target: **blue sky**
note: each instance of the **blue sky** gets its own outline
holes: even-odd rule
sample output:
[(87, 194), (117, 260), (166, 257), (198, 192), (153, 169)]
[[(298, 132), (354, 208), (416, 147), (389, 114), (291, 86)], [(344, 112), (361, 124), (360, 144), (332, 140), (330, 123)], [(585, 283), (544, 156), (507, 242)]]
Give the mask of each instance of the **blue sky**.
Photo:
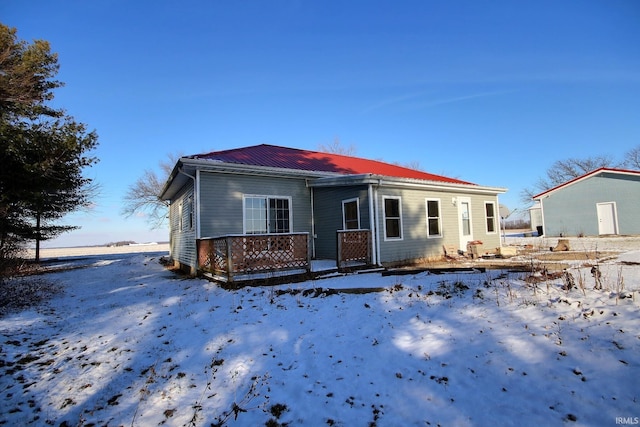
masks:
[(47, 39), (59, 56), (59, 79), (67, 84), (56, 92), (55, 103), (100, 135), (99, 164), (86, 172), (103, 186), (92, 212), (72, 214), (67, 221), (83, 228), (48, 242), (44, 246), (71, 246), (123, 240), (148, 241), (168, 240), (168, 230), (151, 230), (143, 217), (125, 219), (120, 214), (123, 195), (144, 169), (154, 169), (171, 153), (191, 154), (265, 143), (314, 150), (338, 140), (345, 146), (354, 145), (360, 157), (403, 163), (417, 163), (425, 170), (485, 185), (509, 188), (500, 201), (511, 209), (522, 208), (520, 190), (532, 186), (555, 160), (605, 155), (618, 159), (640, 142), (640, 3), (636, 0), (526, 1), (293, 1), (93, 1), (9, 0), (0, 5), (1, 22), (17, 29), (19, 39)]

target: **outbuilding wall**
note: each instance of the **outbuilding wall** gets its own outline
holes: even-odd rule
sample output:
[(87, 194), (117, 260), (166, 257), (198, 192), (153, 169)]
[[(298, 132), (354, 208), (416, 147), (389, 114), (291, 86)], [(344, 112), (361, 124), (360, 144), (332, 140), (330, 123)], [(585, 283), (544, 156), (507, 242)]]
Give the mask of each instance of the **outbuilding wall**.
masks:
[(605, 172), (571, 184), (552, 192), (541, 199), (544, 222), (544, 233), (548, 236), (594, 236), (599, 234), (597, 203), (615, 202), (619, 229), (618, 234), (640, 234), (640, 177)]

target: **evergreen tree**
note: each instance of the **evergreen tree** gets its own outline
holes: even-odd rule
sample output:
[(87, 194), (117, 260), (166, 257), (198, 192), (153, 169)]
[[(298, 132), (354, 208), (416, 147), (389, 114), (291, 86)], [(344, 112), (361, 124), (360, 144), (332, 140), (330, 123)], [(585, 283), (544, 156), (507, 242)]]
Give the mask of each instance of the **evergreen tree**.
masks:
[(98, 139), (95, 132), (87, 132), (85, 125), (77, 122), (62, 110), (53, 108), (47, 104), (53, 99), (53, 89), (61, 87), (62, 83), (53, 79), (58, 72), (57, 54), (51, 53), (48, 42), (37, 40), (30, 44), (17, 39), (16, 30), (0, 23), (0, 165), (0, 260), (13, 255), (16, 249), (27, 240), (35, 240), (38, 250), (40, 242), (77, 227), (56, 225), (55, 222), (68, 213), (87, 205), (96, 188), (92, 180), (83, 176), (83, 170), (97, 162), (97, 158), (86, 154), (97, 147)]

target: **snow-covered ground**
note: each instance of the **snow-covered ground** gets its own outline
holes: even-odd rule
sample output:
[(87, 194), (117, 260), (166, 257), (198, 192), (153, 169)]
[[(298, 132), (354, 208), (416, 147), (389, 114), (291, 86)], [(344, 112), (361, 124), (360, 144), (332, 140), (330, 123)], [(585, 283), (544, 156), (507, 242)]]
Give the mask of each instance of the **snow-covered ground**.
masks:
[[(62, 291), (36, 307), (0, 316), (0, 425), (111, 426), (201, 426), (218, 425), (399, 426), (576, 425), (599, 426), (639, 423), (640, 411), (640, 238), (617, 243), (624, 253), (601, 264), (603, 290), (595, 290), (589, 266), (570, 269), (577, 287), (565, 292), (561, 278), (525, 282), (526, 274), (501, 271), (383, 276), (379, 273), (357, 274), (273, 287), (247, 287), (231, 292), (205, 280), (179, 277), (160, 266), (158, 253), (101, 255), (84, 260), (84, 268), (40, 276), (59, 285)], [(380, 292), (352, 293), (327, 291), (327, 289), (385, 288)], [(604, 240), (594, 240), (602, 251)]]

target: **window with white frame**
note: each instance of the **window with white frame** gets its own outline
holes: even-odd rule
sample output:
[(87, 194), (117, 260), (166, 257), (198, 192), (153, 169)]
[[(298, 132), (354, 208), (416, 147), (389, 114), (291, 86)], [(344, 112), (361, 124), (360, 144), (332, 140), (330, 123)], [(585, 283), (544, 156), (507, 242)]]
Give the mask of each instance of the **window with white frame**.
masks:
[(383, 197), (384, 217), (385, 240), (402, 240), (402, 222), (401, 201), (401, 197)]
[(441, 223), (440, 204), (440, 199), (426, 199), (426, 206), (427, 228), (427, 237), (442, 237)]
[(288, 198), (268, 198), (269, 205), (268, 224), (270, 233), (290, 233), (290, 203)]
[(189, 196), (186, 200), (186, 206), (185, 204), (187, 222), (186, 223), (186, 229), (189, 230), (193, 230), (194, 220), (193, 198), (193, 196)]
[(493, 202), (485, 202), (485, 207), (486, 229), (487, 233), (493, 233), (497, 232), (496, 219), (497, 221), (495, 203)]
[(257, 196), (245, 196), (243, 199), (244, 230), (245, 234), (285, 233), (291, 232), (291, 213), (290, 209), (291, 203), (291, 199), (287, 197)]
[(359, 198), (354, 198), (356, 199), (351, 199), (342, 201), (343, 219), (343, 230), (360, 229), (359, 206)]

